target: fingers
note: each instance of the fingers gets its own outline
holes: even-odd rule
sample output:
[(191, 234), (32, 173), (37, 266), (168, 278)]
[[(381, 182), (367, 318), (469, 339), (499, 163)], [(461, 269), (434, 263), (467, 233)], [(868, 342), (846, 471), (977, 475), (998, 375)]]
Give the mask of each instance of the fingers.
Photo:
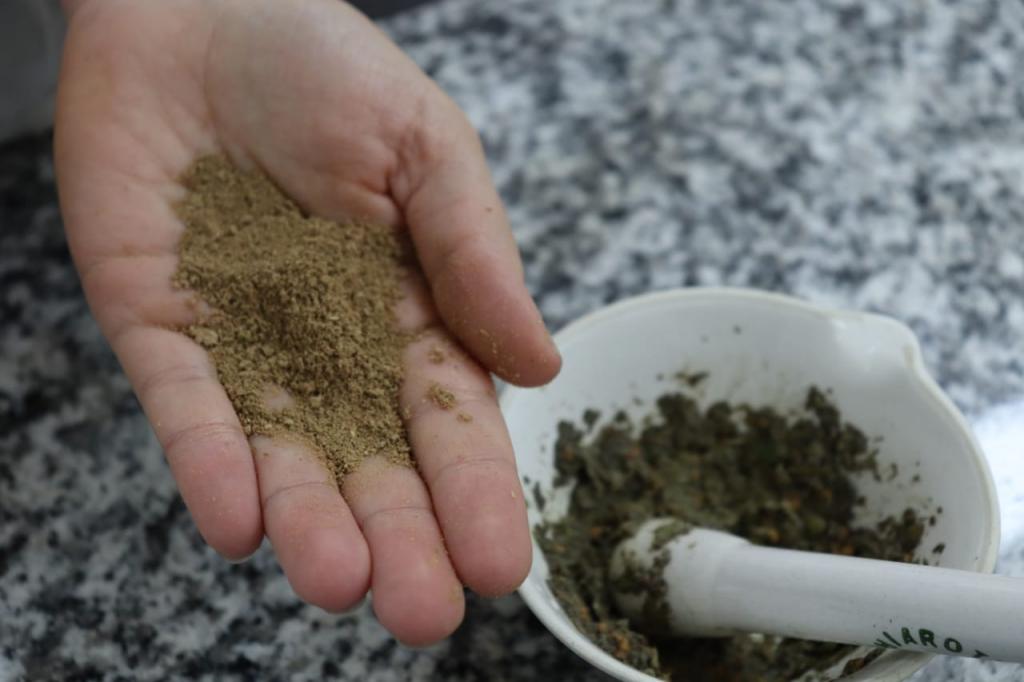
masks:
[[(410, 645), (427, 645), (450, 635), (462, 620), (465, 608), (460, 577), (474, 590), (491, 596), (515, 589), (530, 568), (530, 545), (525, 513), (510, 446), (488, 375), (444, 333), (437, 329), (421, 335), (405, 351), (406, 378), (400, 402), (410, 407), (410, 436), (429, 491), (417, 471), (378, 460), (367, 461), (343, 480), (343, 501), (323, 465), (299, 446), (254, 441), (266, 531), (296, 592), (305, 600), (334, 611), (355, 604), (369, 585), (374, 592), (373, 606), (379, 621), (401, 641)], [(432, 325), (436, 318), (422, 284), (411, 274), (397, 315), (406, 329)], [(435, 383), (452, 387), (461, 401), (457, 412), (443, 411), (424, 397)]]
[(414, 340), (405, 350), (406, 373), (400, 402), (407, 408), (409, 434), (421, 474), (428, 485), (435, 510), (457, 572), (469, 588), (484, 596), (497, 596), (514, 590), (525, 578), (531, 565), (531, 548), (526, 511), (509, 438), (489, 376), (442, 331), (435, 329)]
[(560, 357), (525, 286), (520, 259), (501, 202), (492, 183), (478, 137), (457, 107), (438, 92), (412, 126), (412, 131), (401, 142), (400, 161), (390, 186), (400, 205), (441, 316), (470, 352), (485, 366), (507, 381), (522, 385), (539, 385), (551, 380), (560, 368)]
[(462, 620), (465, 606), (462, 587), (449, 560), (432, 508), (429, 495), (415, 470), (374, 459), (366, 461), (343, 481), (343, 491), (372, 553), (372, 575), (373, 607), (378, 620), (398, 639), (409, 646), (421, 646), (433, 643), (450, 635)]
[(511, 444), (498, 406), (491, 378), (438, 323), (424, 283), (414, 272), (405, 280), (404, 295), (395, 313), (401, 326), (420, 333), (404, 350), (405, 375), (400, 396), (409, 435), (422, 477), (426, 481), (453, 563), (463, 582), (479, 594), (491, 596), (507, 593), (519, 585), (529, 571), (532, 546)]
[(346, 611), (361, 602), (369, 587), (370, 556), (368, 547), (332, 476), (318, 456), (298, 443), (255, 437), (251, 442), (258, 475), (264, 527), (281, 565), (293, 589), (304, 600), (331, 612)]
[[(344, 479), (344, 500), (331, 474), (317, 454), (299, 443), (255, 436), (252, 440), (266, 532), (292, 587), (302, 599), (330, 611), (343, 611), (357, 604), (372, 585), (374, 596), (373, 606), (381, 623), (404, 643), (424, 646), (448, 636), (461, 622), (464, 611), (463, 589), (448, 559), (426, 489), (415, 470), (378, 460), (367, 461)], [(280, 391), (272, 391), (267, 395), (276, 401), (287, 397)]]
[(201, 534), (214, 549), (229, 559), (243, 559), (259, 547), (263, 532), (256, 478), (249, 446), (233, 409), (204, 351), (184, 335), (156, 327), (133, 326), (122, 331), (113, 340), (116, 351), (163, 448), (184, 500)]

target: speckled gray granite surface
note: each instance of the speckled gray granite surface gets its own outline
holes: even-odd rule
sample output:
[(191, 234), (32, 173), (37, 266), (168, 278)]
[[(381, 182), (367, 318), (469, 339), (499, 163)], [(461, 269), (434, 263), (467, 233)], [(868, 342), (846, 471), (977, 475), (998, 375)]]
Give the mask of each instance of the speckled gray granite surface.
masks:
[[(815, 301), (887, 312), (909, 323), (920, 336), (930, 369), (976, 426), (997, 474), (1006, 521), (1000, 571), (1024, 576), (1024, 78), (1024, 6), (1016, 2), (802, 0), (789, 3), (583, 0), (453, 0), (390, 20), (386, 28), (465, 107), (480, 130), (524, 253), (527, 278), (553, 328), (605, 303), (631, 294), (680, 285), (742, 285), (793, 293)], [(204, 547), (179, 500), (152, 434), (86, 308), (66, 251), (55, 199), (47, 139), (28, 139), (0, 149), (0, 680), (116, 679), (603, 680), (559, 645), (514, 597), (495, 602), (471, 601), (466, 625), (446, 644), (417, 652), (397, 647), (365, 610), (335, 618), (298, 603), (266, 548), (241, 566), (225, 563)], [(1018, 666), (935, 661), (919, 680), (1024, 680)]]

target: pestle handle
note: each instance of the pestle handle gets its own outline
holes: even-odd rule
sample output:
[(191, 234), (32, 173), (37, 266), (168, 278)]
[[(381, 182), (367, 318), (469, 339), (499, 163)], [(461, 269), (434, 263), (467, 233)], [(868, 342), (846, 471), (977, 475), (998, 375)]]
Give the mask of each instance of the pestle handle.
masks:
[[(671, 629), (675, 634), (717, 636), (748, 632), (901, 650), (1024, 662), (1024, 580), (960, 570), (756, 546), (725, 532), (695, 529), (666, 543), (671, 558), (664, 570)], [(650, 561), (650, 527), (652, 521), (616, 552), (613, 573), (624, 546), (632, 549), (640, 562)], [(642, 605), (638, 598), (620, 594), (619, 603), (630, 617), (639, 617)]]

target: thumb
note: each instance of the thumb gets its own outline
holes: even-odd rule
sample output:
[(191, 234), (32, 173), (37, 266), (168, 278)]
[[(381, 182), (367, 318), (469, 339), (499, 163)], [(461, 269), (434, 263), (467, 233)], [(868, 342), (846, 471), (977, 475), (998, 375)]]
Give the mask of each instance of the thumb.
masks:
[(422, 108), (409, 132), (403, 137), (399, 154), (400, 162), (390, 185), (402, 212), (441, 317), (462, 343), (483, 365), (508, 382), (527, 386), (545, 384), (557, 374), (562, 360), (524, 283), (522, 265), (502, 204), (491, 179), (478, 135), (458, 107), (439, 91), (434, 102)]

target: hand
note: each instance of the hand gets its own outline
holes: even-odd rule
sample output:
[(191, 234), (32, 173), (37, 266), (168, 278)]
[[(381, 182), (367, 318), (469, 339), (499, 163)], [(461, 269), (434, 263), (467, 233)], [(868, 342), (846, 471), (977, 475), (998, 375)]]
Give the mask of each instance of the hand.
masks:
[[(56, 157), (62, 208), (72, 252), (90, 305), (122, 364), (158, 437), (187, 506), (206, 541), (226, 557), (240, 559), (255, 551), (265, 533), (293, 587), (302, 598), (329, 611), (345, 610), (358, 603), (372, 586), (376, 616), (400, 641), (418, 646), (450, 635), (464, 615), (462, 583), (485, 596), (509, 592), (526, 576), (531, 560), (529, 533), (512, 451), (486, 368), (517, 384), (537, 385), (553, 378), (561, 361), (523, 284), (521, 264), (475, 133), (458, 108), (360, 13), (336, 0), (177, 0), (174, 4), (125, 0), (79, 0), (71, 9), (58, 102)], [(316, 455), (281, 442), (249, 443), (204, 351), (176, 329), (193, 320), (186, 294), (171, 287), (181, 226), (170, 205), (183, 191), (176, 179), (197, 157), (220, 150), (242, 165), (260, 167), (309, 211), (328, 217), (366, 216), (408, 231), (426, 277), (412, 280), (397, 313), (400, 324), (429, 331), (406, 349), (402, 404), (418, 404), (432, 380), (454, 388), (473, 423), (453, 430), (450, 414), (423, 408), (408, 423), (419, 472), (372, 460), (350, 475), (339, 490)], [(465, 360), (431, 365), (426, 351), (441, 342)], [(270, 456), (252, 457), (251, 444)]]

